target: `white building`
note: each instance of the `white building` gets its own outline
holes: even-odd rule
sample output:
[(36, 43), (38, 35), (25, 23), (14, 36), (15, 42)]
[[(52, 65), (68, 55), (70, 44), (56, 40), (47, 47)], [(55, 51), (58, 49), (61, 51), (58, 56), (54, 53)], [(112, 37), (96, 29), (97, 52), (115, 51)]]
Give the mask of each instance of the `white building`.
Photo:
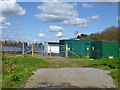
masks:
[(55, 54), (59, 54), (59, 43), (57, 42), (45, 42), (44, 47), (44, 52), (47, 54), (54, 53)]

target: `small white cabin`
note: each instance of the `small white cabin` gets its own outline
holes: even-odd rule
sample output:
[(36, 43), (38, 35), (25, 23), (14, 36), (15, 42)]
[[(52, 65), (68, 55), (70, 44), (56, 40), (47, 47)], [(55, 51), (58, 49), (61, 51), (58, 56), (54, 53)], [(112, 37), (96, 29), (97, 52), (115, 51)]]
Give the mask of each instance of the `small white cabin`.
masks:
[(46, 54), (49, 53), (47, 54), (52, 53), (59, 54), (59, 43), (57, 42), (45, 42), (44, 47), (44, 51)]

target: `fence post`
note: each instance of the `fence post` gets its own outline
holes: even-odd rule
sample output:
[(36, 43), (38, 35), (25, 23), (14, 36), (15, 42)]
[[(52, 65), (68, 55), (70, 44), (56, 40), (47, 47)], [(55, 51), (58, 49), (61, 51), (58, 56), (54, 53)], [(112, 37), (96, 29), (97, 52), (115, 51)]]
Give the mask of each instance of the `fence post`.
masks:
[(66, 58), (68, 58), (68, 44), (66, 42)]
[(24, 54), (24, 41), (23, 43), (22, 54)]
[(34, 55), (34, 43), (32, 43), (32, 58)]
[(50, 47), (50, 59), (51, 57), (51, 45)]

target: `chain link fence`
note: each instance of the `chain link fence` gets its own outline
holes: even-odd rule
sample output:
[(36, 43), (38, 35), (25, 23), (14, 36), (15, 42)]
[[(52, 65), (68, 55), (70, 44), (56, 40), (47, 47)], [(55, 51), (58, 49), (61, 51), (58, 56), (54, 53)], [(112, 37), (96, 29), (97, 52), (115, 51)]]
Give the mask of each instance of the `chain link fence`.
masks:
[(47, 58), (56, 57), (63, 56), (60, 54), (65, 54), (66, 53), (65, 49), (66, 51), (66, 46), (64, 45), (36, 45), (32, 46), (23, 46), (25, 47), (21, 46), (2, 46), (2, 52), (3, 54), (7, 54), (11, 56), (13, 55), (14, 56), (18, 56), (24, 54), (22, 53), (27, 53), (27, 55), (32, 55), (32, 51), (33, 52), (33, 56), (36, 57), (37, 57), (41, 58), (39, 57), (44, 58), (42, 57)]

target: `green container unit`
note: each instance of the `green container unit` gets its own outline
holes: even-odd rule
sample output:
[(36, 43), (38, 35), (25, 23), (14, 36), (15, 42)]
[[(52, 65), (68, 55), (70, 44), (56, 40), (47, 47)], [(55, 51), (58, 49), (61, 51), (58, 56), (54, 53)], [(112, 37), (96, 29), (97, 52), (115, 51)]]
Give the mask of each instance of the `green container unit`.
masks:
[[(65, 57), (66, 55), (66, 46), (65, 48), (66, 42), (68, 44), (68, 48), (70, 48), (70, 52), (71, 51), (76, 54), (80, 56), (91, 56), (91, 42), (94, 40), (60, 40), (60, 50), (59, 48), (60, 52), (60, 56)], [(68, 52), (68, 56), (74, 56), (72, 53)], [(64, 46), (65, 47), (62, 46), (63, 44)], [(63, 48), (64, 48), (64, 49), (63, 50)], [(63, 51), (64, 51), (64, 52), (63, 53)]]
[(95, 59), (104, 58), (119, 58), (119, 45), (117, 41), (94, 41), (92, 42), (91, 43), (91, 47), (92, 45), (91, 50), (92, 48), (91, 53), (91, 58)]

